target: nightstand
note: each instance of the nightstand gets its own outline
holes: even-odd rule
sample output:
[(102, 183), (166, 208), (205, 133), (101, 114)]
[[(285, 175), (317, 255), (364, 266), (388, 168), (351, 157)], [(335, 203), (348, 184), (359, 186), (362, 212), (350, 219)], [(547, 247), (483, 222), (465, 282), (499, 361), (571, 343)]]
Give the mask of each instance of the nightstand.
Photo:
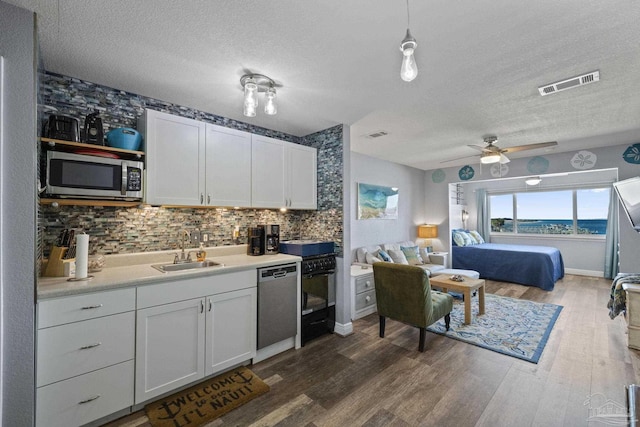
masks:
[(351, 309), (351, 319), (355, 320), (370, 314), (376, 312), (377, 308), (376, 303), (375, 286), (372, 265), (365, 268), (354, 264), (351, 268), (351, 296), (352, 300)]
[(448, 268), (448, 252), (430, 252), (429, 256), (431, 263), (435, 264), (439, 264), (445, 266), (445, 268)]
[(626, 293), (626, 316), (625, 316), (628, 329), (628, 348), (640, 349), (640, 284), (623, 283), (622, 286)]

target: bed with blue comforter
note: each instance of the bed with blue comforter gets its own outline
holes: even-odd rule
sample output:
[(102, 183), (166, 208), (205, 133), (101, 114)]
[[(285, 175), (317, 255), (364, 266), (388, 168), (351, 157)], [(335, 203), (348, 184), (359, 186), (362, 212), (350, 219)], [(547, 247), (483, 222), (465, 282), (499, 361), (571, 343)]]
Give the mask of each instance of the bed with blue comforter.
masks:
[(549, 291), (554, 289), (555, 282), (564, 276), (564, 265), (560, 251), (556, 248), (544, 246), (517, 245), (490, 243), (483, 243), (467, 246), (452, 246), (452, 267), (456, 269), (465, 269), (478, 271), (481, 278), (500, 281), (509, 282), (538, 287)]

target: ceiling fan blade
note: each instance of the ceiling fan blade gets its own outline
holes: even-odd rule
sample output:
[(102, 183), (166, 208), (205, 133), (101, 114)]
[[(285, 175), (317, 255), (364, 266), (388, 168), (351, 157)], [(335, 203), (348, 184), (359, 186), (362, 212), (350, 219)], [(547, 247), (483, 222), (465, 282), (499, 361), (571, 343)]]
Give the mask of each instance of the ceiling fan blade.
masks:
[(455, 161), (470, 158), (477, 158), (477, 155), (472, 155), (474, 156), (466, 156), (453, 159), (445, 160), (440, 162), (442, 165), (442, 163), (446, 163)]
[(498, 161), (502, 164), (505, 164), (510, 162), (510, 159), (502, 153), (500, 153), (500, 161)]
[(477, 145), (473, 145), (469, 144), (468, 147), (470, 147), (479, 151), (484, 152), (489, 152), (492, 150), (489, 150), (485, 147)]
[(500, 150), (503, 153), (509, 153), (526, 150), (536, 149), (554, 146), (558, 145), (556, 141), (552, 141), (548, 142), (536, 143), (531, 144), (509, 147)]

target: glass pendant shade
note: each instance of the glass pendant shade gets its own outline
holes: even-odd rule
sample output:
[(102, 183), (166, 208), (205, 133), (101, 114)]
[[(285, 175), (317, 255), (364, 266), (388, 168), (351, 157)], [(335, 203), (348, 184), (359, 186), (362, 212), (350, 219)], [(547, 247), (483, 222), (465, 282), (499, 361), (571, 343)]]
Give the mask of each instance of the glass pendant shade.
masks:
[(269, 87), (266, 92), (265, 99), (266, 97), (265, 108), (264, 110), (267, 115), (274, 115), (277, 113), (276, 96), (276, 91), (274, 87)]
[(246, 81), (244, 88), (244, 115), (248, 117), (254, 117), (256, 114), (256, 110), (258, 106), (258, 87), (255, 81), (251, 78)]
[(250, 105), (249, 105), (245, 103), (243, 112), (244, 116), (249, 117), (255, 117), (256, 115), (256, 106)]
[(403, 54), (402, 64), (400, 73), (402, 80), (409, 82), (415, 79), (418, 73), (418, 69), (415, 60), (414, 53), (417, 43), (410, 33), (409, 29), (408, 29), (405, 37), (401, 43), (400, 48)]

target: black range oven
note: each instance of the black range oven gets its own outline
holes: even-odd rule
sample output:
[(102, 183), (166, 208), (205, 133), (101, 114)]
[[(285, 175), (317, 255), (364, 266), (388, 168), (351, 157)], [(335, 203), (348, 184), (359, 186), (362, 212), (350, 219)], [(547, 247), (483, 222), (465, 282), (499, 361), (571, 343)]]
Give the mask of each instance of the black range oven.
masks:
[(306, 342), (327, 333), (333, 333), (335, 324), (336, 266), (336, 257), (333, 253), (308, 256), (304, 256), (300, 266), (302, 275), (301, 282), (301, 305), (302, 323), (301, 340), (303, 347)]

